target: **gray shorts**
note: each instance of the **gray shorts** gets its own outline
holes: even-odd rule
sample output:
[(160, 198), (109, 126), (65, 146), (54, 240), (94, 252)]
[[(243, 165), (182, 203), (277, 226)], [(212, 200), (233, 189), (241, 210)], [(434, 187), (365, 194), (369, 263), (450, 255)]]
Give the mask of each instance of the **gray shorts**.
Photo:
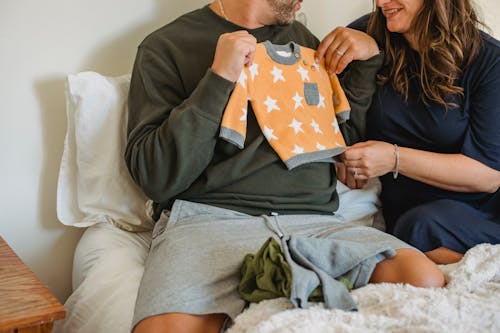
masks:
[(302, 215), (252, 216), (229, 210), (191, 202), (176, 200), (169, 214), (164, 213), (155, 225), (151, 247), (147, 260), (136, 303), (133, 325), (148, 317), (160, 314), (176, 312), (194, 314), (226, 313), (233, 320), (247, 305), (240, 297), (237, 290), (240, 279), (240, 270), (245, 254), (257, 252), (267, 239), (272, 236), (277, 238), (280, 234), (289, 235), (302, 235), (325, 238), (346, 239), (363, 243), (375, 243), (395, 249), (411, 247), (409, 245), (390, 235), (373, 228), (353, 223), (342, 222), (333, 215)]

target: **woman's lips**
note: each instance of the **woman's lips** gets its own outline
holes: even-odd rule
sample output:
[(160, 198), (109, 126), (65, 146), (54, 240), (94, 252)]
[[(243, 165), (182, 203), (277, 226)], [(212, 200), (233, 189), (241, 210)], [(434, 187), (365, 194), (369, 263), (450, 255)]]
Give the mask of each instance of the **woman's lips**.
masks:
[(389, 9), (383, 10), (384, 16), (388, 19), (390, 19), (397, 15), (401, 10), (401, 8), (392, 8), (394, 9)]

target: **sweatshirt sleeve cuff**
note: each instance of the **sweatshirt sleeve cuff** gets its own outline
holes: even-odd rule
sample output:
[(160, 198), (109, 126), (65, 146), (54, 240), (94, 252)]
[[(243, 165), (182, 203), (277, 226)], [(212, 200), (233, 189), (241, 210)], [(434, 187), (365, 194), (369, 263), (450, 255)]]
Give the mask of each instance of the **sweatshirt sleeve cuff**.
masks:
[(364, 61), (358, 61), (356, 62), (360, 70), (368, 70), (374, 73), (375, 73), (382, 67), (384, 60), (385, 55), (383, 51), (379, 51), (381, 52), (379, 54), (375, 55), (368, 59)]
[(196, 108), (198, 110), (202, 111), (202, 117), (203, 116), (215, 122), (220, 123), (224, 110), (230, 95), (236, 84), (222, 77), (215, 73), (209, 68), (191, 95), (190, 101)]

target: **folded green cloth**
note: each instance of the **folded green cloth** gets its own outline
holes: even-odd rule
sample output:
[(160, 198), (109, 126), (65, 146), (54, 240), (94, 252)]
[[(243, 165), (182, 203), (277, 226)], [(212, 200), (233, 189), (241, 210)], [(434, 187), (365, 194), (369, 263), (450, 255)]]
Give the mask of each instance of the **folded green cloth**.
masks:
[[(243, 299), (250, 302), (258, 302), (263, 300), (284, 297), (289, 298), (291, 293), (292, 275), (290, 266), (287, 262), (283, 253), (280, 245), (274, 238), (270, 237), (262, 246), (256, 254), (246, 254), (241, 270), (241, 279), (238, 290)], [(318, 302), (323, 300), (321, 285), (309, 295), (309, 301)], [(340, 277), (339, 281), (345, 284), (349, 291), (353, 288), (352, 283), (346, 278)]]
[(282, 253), (280, 245), (272, 236), (263, 245), (256, 254), (246, 254), (241, 270), (241, 279), (239, 287), (239, 293), (244, 300), (251, 302), (258, 302), (262, 300), (290, 296), (291, 276), (291, 270)]

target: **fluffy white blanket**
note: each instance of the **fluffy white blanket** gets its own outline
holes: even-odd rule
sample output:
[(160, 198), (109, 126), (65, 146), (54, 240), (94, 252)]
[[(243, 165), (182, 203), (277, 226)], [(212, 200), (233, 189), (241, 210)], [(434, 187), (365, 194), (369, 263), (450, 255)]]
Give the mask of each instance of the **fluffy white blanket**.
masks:
[(291, 303), (286, 299), (279, 299), (253, 304), (244, 312), (236, 318), (235, 325), (227, 332), (236, 333), (321, 332), (441, 332), (500, 332), (500, 245), (481, 244), (468, 251), (461, 262), (451, 265), (441, 266), (447, 281), (447, 287), (438, 289), (426, 289), (398, 284), (389, 284), (369, 285), (351, 292), (359, 308), (359, 312), (346, 312), (339, 310), (328, 310), (323, 308), (322, 304), (317, 304), (307, 309), (293, 309)]

